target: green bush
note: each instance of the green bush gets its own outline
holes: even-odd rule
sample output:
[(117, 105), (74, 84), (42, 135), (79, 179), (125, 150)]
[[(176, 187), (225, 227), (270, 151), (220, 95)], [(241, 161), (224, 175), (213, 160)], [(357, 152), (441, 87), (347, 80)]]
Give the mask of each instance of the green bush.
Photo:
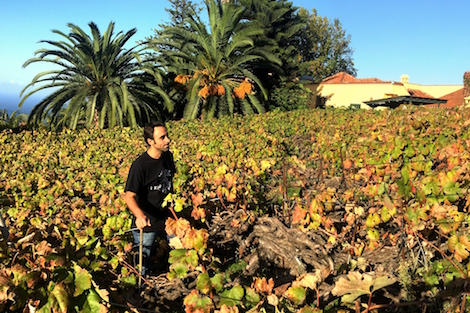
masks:
[(289, 111), (300, 109), (307, 108), (313, 96), (313, 92), (307, 88), (301, 83), (291, 83), (282, 83), (271, 91), (269, 105), (269, 110)]

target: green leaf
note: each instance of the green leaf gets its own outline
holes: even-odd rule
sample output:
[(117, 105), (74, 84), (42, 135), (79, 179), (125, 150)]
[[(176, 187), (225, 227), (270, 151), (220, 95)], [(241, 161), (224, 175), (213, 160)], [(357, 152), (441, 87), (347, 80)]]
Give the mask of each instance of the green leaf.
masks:
[(86, 270), (77, 265), (74, 266), (75, 276), (74, 282), (75, 284), (75, 290), (72, 296), (76, 297), (80, 295), (86, 290), (90, 289), (91, 287), (91, 283), (92, 277), (90, 273)]
[(405, 184), (408, 183), (410, 176), (408, 168), (404, 167), (403, 167), (401, 171), (402, 179)]
[(68, 305), (69, 303), (69, 299), (67, 291), (64, 284), (60, 283), (55, 285), (53, 290), (50, 295), (51, 298), (52, 296), (55, 301), (54, 300), (54, 304), (52, 307), (58, 312), (67, 312)]
[(383, 181), (379, 186), (377, 191), (379, 196), (385, 193), (387, 189), (386, 190), (386, 185)]
[(205, 294), (207, 294), (210, 292), (211, 288), (211, 281), (208, 273), (202, 273), (198, 275), (197, 281), (196, 288), (200, 291)]
[(82, 246), (86, 244), (88, 240), (88, 236), (87, 235), (83, 236), (78, 236), (77, 234), (76, 238), (77, 240)]
[(170, 251), (169, 262), (172, 263), (176, 261), (181, 259), (181, 258), (186, 256), (187, 250), (185, 249), (174, 249)]
[(435, 177), (431, 176), (427, 176), (422, 179), (421, 184), (421, 190), (427, 195), (438, 195), (440, 191), (440, 186), (439, 182)]
[(295, 305), (299, 305), (300, 304), (305, 300), (306, 294), (306, 288), (300, 286), (298, 287), (289, 287), (286, 292), (285, 295), (288, 299), (292, 301)]
[(381, 211), (381, 217), (382, 221), (386, 223), (387, 222), (389, 221), (392, 216), (392, 212), (386, 207), (383, 207)]
[(177, 278), (182, 278), (186, 276), (188, 271), (188, 266), (185, 264), (181, 263), (177, 263), (170, 266), (170, 270), (174, 272), (175, 273)]
[(102, 299), (94, 289), (90, 289), (90, 290), (86, 298), (86, 300), (81, 311), (81, 313), (82, 313), (108, 312), (106, 307), (102, 302), (101, 304)]
[(218, 292), (222, 290), (223, 289), (224, 277), (225, 276), (220, 273), (218, 273), (214, 275), (215, 276), (211, 278), (211, 283), (214, 289)]
[(185, 202), (185, 199), (180, 197), (181, 198), (177, 198), (174, 203), (174, 207), (173, 208), (175, 212), (181, 212), (183, 210)]
[(260, 301), (261, 300), (259, 295), (253, 288), (247, 287), (246, 288), (246, 295), (245, 297), (246, 301), (246, 305), (250, 308), (251, 308), (257, 305)]
[(439, 280), (437, 276), (437, 275), (433, 274), (435, 275), (425, 275), (424, 278), (426, 284), (432, 286), (437, 285), (439, 284)]
[(225, 290), (225, 291), (220, 294), (220, 306), (224, 304), (228, 306), (240, 305), (242, 299), (244, 295), (244, 290), (242, 286), (234, 286), (233, 288)]

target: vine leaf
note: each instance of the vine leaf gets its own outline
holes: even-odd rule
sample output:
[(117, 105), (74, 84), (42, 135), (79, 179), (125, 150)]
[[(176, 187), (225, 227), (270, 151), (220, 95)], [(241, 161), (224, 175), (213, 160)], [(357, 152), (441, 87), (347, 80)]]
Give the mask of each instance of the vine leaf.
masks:
[(165, 229), (168, 235), (175, 235), (179, 238), (183, 238), (185, 234), (191, 227), (189, 221), (183, 218), (178, 218), (178, 220), (168, 218), (165, 224)]
[(268, 281), (265, 276), (262, 278), (256, 277), (253, 282), (252, 285), (256, 292), (263, 293), (269, 295), (271, 294), (274, 287), (274, 282), (272, 278), (271, 277)]
[(91, 282), (92, 278), (90, 273), (86, 270), (77, 265), (76, 264), (74, 268), (75, 274), (75, 281), (74, 279), (75, 286), (75, 290), (73, 294), (74, 297), (81, 295), (84, 291), (90, 289), (91, 287)]
[(225, 290), (225, 291), (220, 294), (220, 305), (224, 304), (231, 307), (232, 306), (241, 304), (241, 301), (244, 295), (244, 288), (241, 286), (234, 286), (233, 288)]
[(459, 237), (455, 234), (450, 237), (448, 241), (449, 249), (450, 252), (454, 253), (454, 256), (457, 261), (461, 262), (469, 256), (470, 244), (468, 237), (462, 235)]
[(107, 302), (109, 302), (109, 292), (105, 289), (100, 289), (98, 285), (92, 279), (92, 283), (94, 288), (93, 290), (100, 296), (100, 298)]
[(207, 294), (210, 292), (211, 288), (211, 281), (208, 273), (201, 273), (198, 277), (196, 286), (198, 290), (205, 294)]
[(342, 296), (341, 301), (350, 303), (354, 302), (354, 300), (363, 295), (371, 295), (375, 291), (385, 287), (392, 284), (396, 282), (397, 279), (386, 276), (381, 276), (375, 279), (370, 275), (366, 274), (362, 274), (359, 272), (351, 272), (347, 274), (347, 278), (340, 277), (332, 290), (332, 294), (336, 296)]
[(203, 222), (205, 221), (206, 213), (204, 209), (202, 208), (194, 207), (191, 213), (191, 217), (192, 217), (196, 220), (201, 220), (201, 222)]
[(317, 284), (321, 282), (322, 280), (321, 273), (322, 272), (318, 271), (314, 274), (315, 273), (308, 273), (303, 275), (300, 280), (299, 283), (302, 287), (308, 288), (312, 290), (314, 290), (317, 288)]
[(224, 277), (222, 274), (218, 273), (217, 273), (209, 280), (211, 280), (211, 284), (214, 289), (218, 292), (222, 290), (224, 281)]
[(209, 313), (213, 307), (213, 305), (212, 300), (208, 297), (200, 297), (197, 290), (193, 289), (190, 294), (187, 295), (184, 300), (183, 303), (185, 306), (185, 312), (189, 313), (192, 312), (205, 313)]
[(192, 202), (193, 204), (196, 208), (200, 206), (203, 202), (203, 197), (202, 193), (197, 193), (196, 195), (194, 194), (191, 195)]
[(201, 256), (205, 251), (205, 249), (207, 245), (207, 242), (209, 235), (206, 229), (202, 229), (196, 230), (192, 228), (186, 232), (185, 236), (181, 240), (184, 248), (191, 249), (195, 249)]
[[(255, 307), (261, 300), (260, 296), (254, 289), (249, 287), (245, 287), (246, 291), (246, 295), (245, 297), (247, 306), (250, 307)], [(269, 295), (268, 298), (269, 300)]]
[(299, 224), (306, 216), (307, 212), (305, 209), (298, 205), (296, 205), (293, 212), (293, 216), (292, 223), (295, 224)]
[[(67, 312), (68, 302), (68, 295), (64, 284), (63, 283), (59, 283), (54, 286), (49, 296), (48, 302), (46, 304), (39, 312), (48, 312), (52, 311), (57, 312)], [(50, 285), (54, 284), (51, 281)]]
[(292, 301), (295, 305), (299, 305), (305, 300), (306, 294), (306, 290), (304, 287), (298, 286), (296, 287), (289, 287), (286, 292), (285, 295), (288, 299)]
[(98, 293), (95, 290), (91, 289), (87, 296), (86, 301), (81, 312), (86, 313), (91, 313), (95, 312), (102, 313), (108, 312), (107, 307), (103, 304), (101, 303), (102, 299)]
[(277, 307), (277, 306), (279, 303), (279, 298), (275, 295), (277, 294), (272, 294), (268, 296), (267, 297), (268, 304), (272, 305), (273, 306)]

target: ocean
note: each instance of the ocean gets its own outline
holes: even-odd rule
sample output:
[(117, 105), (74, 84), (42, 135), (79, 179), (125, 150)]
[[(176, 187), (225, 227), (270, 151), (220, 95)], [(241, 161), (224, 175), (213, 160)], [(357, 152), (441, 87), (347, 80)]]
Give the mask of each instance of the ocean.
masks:
[(21, 109), (18, 108), (18, 104), (20, 103), (21, 99), (18, 94), (14, 94), (10, 93), (0, 92), (0, 111), (5, 110), (10, 116), (14, 111), (18, 111), (20, 113), (25, 113), (29, 114), (35, 105), (42, 100), (44, 96), (37, 95), (33, 95), (29, 98), (26, 101), (23, 105)]

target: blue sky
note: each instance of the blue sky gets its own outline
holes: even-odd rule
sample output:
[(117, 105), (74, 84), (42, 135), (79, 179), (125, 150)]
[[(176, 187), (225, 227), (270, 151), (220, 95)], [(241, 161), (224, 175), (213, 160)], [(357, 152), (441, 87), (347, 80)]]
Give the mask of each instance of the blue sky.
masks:
[[(366, 0), (293, 0), (293, 4), (310, 10), (315, 7), (320, 15), (332, 20), (338, 18), (346, 32), (351, 36), (351, 46), (354, 50), (353, 56), (358, 78), (375, 77), (385, 80), (399, 81), (401, 75), (407, 73), (410, 77), (410, 82), (427, 85), (440, 84), (462, 84), (463, 72), (470, 70), (470, 36), (467, 24), (470, 0), (402, 0), (388, 1)], [(52, 33), (52, 29), (68, 32), (67, 23), (74, 23), (89, 33), (88, 23), (93, 20), (104, 33), (110, 21), (115, 21), (115, 31), (127, 31), (135, 27), (139, 30), (131, 39), (132, 43), (154, 33), (152, 29), (168, 19), (168, 13), (163, 9), (170, 4), (165, 0), (139, 0), (135, 1), (83, 0), (76, 2), (54, 0), (42, 1), (32, 0), (8, 1), (0, 2), (0, 93), (17, 94), (38, 73), (48, 68), (40, 64), (32, 64), (26, 68), (22, 68), (23, 63), (34, 56), (35, 51), (47, 45), (37, 43), (41, 40), (59, 40), (58, 36)]]

